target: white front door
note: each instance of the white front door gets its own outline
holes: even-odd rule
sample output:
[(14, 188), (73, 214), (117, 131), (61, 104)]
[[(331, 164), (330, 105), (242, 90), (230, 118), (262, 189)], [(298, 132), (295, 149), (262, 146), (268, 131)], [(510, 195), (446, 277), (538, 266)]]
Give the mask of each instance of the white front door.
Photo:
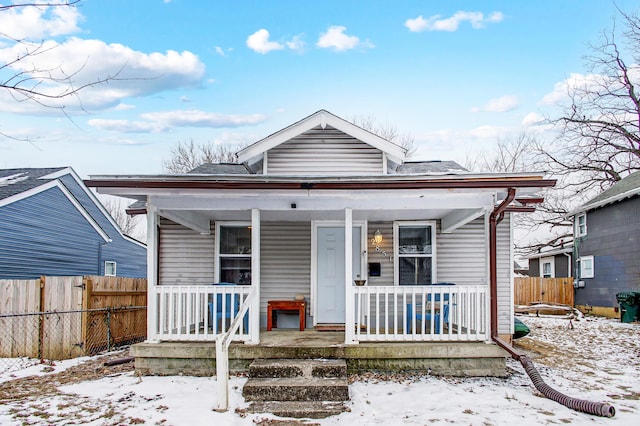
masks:
[[(344, 227), (318, 227), (317, 232), (317, 296), (316, 323), (323, 324), (343, 324), (345, 320), (345, 242)], [(353, 227), (353, 279), (359, 278), (361, 274), (361, 227)]]

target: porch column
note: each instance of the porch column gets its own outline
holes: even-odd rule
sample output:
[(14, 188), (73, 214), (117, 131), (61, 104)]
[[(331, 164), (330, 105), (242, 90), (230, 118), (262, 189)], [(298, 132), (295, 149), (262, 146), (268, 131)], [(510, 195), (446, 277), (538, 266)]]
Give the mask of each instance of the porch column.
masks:
[(158, 327), (157, 320), (158, 307), (157, 294), (157, 289), (158, 241), (158, 219), (157, 208), (153, 205), (149, 203), (147, 207), (147, 339), (146, 341), (150, 343), (158, 343), (157, 332)]
[(345, 244), (345, 326), (345, 343), (350, 344), (355, 343), (354, 322), (354, 296), (352, 280), (353, 280), (353, 269), (352, 265), (353, 261), (352, 257), (353, 247), (353, 243), (352, 236), (353, 232), (352, 213), (352, 208), (345, 208), (345, 222), (344, 226)]
[(253, 302), (250, 308), (251, 311), (249, 329), (250, 339), (248, 343), (254, 344), (258, 344), (260, 340), (259, 333), (260, 335), (260, 255), (261, 251), (260, 246), (260, 209), (252, 209), (251, 220), (251, 245), (252, 249), (251, 264), (251, 284), (254, 295)]

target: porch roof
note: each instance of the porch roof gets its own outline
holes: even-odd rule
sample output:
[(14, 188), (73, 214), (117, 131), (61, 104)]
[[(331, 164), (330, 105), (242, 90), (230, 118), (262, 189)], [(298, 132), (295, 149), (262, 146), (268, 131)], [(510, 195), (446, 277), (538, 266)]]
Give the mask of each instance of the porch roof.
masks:
[(293, 221), (298, 220), (341, 220), (345, 208), (352, 208), (354, 220), (421, 220), (442, 219), (442, 232), (449, 232), (493, 209), (496, 203), (505, 198), (509, 188), (515, 188), (518, 194), (511, 211), (533, 211), (530, 201), (540, 202), (541, 198), (531, 196), (544, 188), (553, 186), (556, 181), (547, 179), (541, 174), (515, 174), (415, 175), (396, 175), (348, 177), (318, 177), (246, 175), (196, 175), (96, 176), (86, 181), (87, 186), (97, 187), (98, 192), (134, 198), (151, 203), (167, 217), (202, 233), (209, 232), (209, 220), (249, 220), (251, 209), (261, 209), (263, 220)]
[(240, 189), (285, 189), (326, 190), (337, 189), (387, 190), (408, 189), (467, 189), (472, 190), (517, 188), (538, 190), (555, 185), (555, 180), (545, 179), (543, 173), (522, 173), (500, 174), (491, 173), (479, 174), (414, 174), (367, 176), (283, 176), (231, 174), (189, 174), (175, 175), (98, 175), (84, 181), (87, 186), (102, 188), (123, 189), (119, 192), (147, 194), (152, 190), (165, 189), (223, 189), (227, 190)]

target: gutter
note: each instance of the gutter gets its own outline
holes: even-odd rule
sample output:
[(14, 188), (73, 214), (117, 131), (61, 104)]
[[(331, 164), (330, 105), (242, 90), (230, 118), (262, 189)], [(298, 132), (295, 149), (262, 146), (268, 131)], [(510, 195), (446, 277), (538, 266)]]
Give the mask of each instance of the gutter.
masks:
[(143, 179), (139, 180), (117, 179), (89, 179), (84, 181), (86, 186), (100, 188), (128, 188), (151, 189), (270, 189), (303, 189), (307, 190), (316, 189), (357, 190), (376, 189), (491, 189), (514, 188), (532, 188), (553, 187), (557, 181), (542, 179), (438, 179), (417, 179), (411, 180), (379, 180), (375, 181), (367, 180), (358, 181), (324, 180), (311, 180), (303, 179), (295, 181), (267, 180), (256, 181), (230, 180), (223, 179), (217, 180), (169, 180)]
[(529, 358), (525, 355), (518, 353), (514, 347), (500, 338), (498, 334), (497, 311), (497, 226), (504, 216), (505, 211), (508, 211), (508, 205), (515, 199), (516, 188), (510, 187), (506, 198), (496, 207), (490, 215), (489, 231), (490, 257), (490, 289), (491, 311), (491, 339), (499, 346), (511, 355), (514, 359), (519, 361), (532, 381), (537, 390), (546, 397), (576, 411), (604, 417), (613, 417), (616, 409), (609, 403), (593, 402), (569, 397), (555, 390), (546, 384)]

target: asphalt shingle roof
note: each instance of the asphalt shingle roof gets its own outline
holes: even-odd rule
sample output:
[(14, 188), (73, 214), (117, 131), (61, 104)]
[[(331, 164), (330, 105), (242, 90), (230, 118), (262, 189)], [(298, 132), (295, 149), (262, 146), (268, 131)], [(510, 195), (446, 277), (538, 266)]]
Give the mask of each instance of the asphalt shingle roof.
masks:
[(187, 173), (191, 174), (249, 174), (249, 172), (243, 164), (225, 163), (208, 163), (199, 166), (192, 170)]
[(628, 193), (633, 194), (634, 190), (636, 194), (640, 193), (640, 171), (631, 174), (618, 182), (610, 188), (604, 191), (597, 196), (585, 203), (582, 207), (586, 207), (602, 203), (606, 203), (607, 199), (612, 199), (623, 194)]
[[(397, 174), (407, 175), (411, 174), (448, 173), (455, 174), (469, 171), (454, 161), (421, 161), (419, 162), (406, 162), (399, 166), (395, 172)], [(211, 174), (222, 175), (245, 174), (251, 174), (243, 164), (223, 163), (220, 164), (208, 163), (199, 166), (187, 173), (192, 174)]]
[(454, 161), (422, 161), (420, 162), (406, 162), (399, 166), (395, 173), (400, 174), (418, 174), (441, 173), (448, 173), (455, 174), (463, 172), (467, 172), (469, 171)]
[(50, 181), (52, 179), (42, 179), (40, 178), (67, 168), (68, 167), (58, 167), (56, 168), (30, 168), (8, 169), (0, 169), (0, 199), (4, 199), (42, 185)]

